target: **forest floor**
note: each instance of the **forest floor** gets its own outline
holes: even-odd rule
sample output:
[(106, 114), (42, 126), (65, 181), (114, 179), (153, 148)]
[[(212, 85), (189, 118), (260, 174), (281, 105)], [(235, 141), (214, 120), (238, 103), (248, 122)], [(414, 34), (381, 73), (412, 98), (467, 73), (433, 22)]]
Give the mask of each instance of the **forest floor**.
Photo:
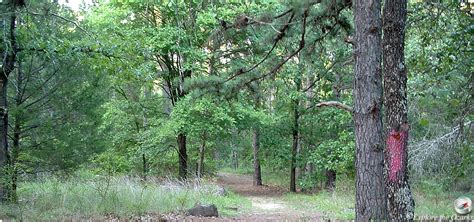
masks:
[(251, 201), (252, 207), (249, 212), (245, 212), (241, 215), (233, 219), (248, 221), (266, 221), (264, 220), (273, 221), (319, 221), (321, 214), (317, 212), (302, 211), (301, 209), (297, 209), (284, 199), (282, 196), (286, 190), (276, 187), (266, 185), (260, 186), (253, 186), (253, 180), (249, 175), (245, 175), (229, 173), (218, 173), (219, 178), (217, 182), (219, 184), (230, 190), (247, 198)]

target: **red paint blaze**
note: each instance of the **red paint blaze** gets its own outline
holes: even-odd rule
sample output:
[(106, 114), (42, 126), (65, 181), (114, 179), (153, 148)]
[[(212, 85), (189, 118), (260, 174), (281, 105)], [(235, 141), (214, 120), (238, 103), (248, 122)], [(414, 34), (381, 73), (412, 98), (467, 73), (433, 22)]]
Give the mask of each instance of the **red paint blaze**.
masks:
[(389, 180), (393, 182), (397, 179), (397, 175), (400, 170), (401, 170), (404, 163), (403, 162), (403, 154), (406, 147), (406, 142), (408, 137), (408, 133), (409, 132), (405, 131), (398, 132), (394, 130), (392, 130), (389, 135), (387, 139), (387, 145), (389, 160)]

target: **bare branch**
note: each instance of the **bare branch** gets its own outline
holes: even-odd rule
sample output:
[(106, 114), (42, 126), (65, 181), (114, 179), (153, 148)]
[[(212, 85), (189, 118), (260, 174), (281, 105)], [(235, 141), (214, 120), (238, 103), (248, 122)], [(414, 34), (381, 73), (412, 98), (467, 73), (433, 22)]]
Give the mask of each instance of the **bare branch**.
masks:
[[(353, 113), (353, 108), (340, 102), (334, 101), (329, 101), (325, 102), (321, 102), (313, 106), (315, 107), (323, 107), (327, 106), (329, 107), (333, 107), (345, 110), (351, 113)], [(314, 107), (312, 106), (307, 109)]]
[(468, 121), (451, 129), (447, 132), (438, 135), (431, 139), (423, 139), (420, 141), (415, 141), (410, 144), (410, 148), (408, 150), (409, 160), (408, 158), (409, 165), (413, 168), (415, 173), (422, 174), (429, 172), (442, 170), (447, 167), (451, 167), (453, 163), (458, 163), (460, 158), (462, 158), (461, 153), (456, 148), (460, 141), (458, 135), (461, 131), (463, 127), (474, 127), (474, 122)]

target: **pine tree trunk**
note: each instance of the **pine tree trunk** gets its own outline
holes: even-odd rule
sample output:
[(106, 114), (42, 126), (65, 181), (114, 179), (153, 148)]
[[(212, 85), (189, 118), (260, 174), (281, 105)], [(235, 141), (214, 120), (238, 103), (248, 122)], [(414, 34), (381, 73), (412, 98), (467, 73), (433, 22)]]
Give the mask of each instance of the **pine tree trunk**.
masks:
[(179, 133), (177, 138), (178, 142), (179, 170), (179, 175), (181, 179), (185, 180), (187, 177), (187, 158), (186, 141), (186, 137), (183, 133)]
[(382, 93), (381, 58), (382, 54), (381, 41), (381, 4), (380, 0), (354, 0), (353, 4), (355, 27), (355, 46), (354, 50), (355, 62), (355, 79), (353, 95), (354, 103), (354, 112), (356, 147), (356, 221), (387, 220), (387, 208), (384, 183), (383, 168), (383, 133), (381, 109), (382, 105)]
[(253, 159), (254, 165), (253, 184), (255, 186), (262, 186), (261, 170), (259, 154), (260, 146), (260, 130), (258, 126), (256, 127), (254, 127), (253, 134)]
[(412, 196), (408, 179), (408, 172), (407, 168), (408, 156), (407, 148), (408, 142), (409, 127), (407, 115), (407, 75), (404, 58), (404, 47), (405, 25), (407, 14), (407, 0), (392, 0), (385, 2), (383, 13), (383, 62), (384, 84), (385, 133), (386, 143), (385, 156), (386, 178), (385, 182), (388, 201), (388, 209), (390, 220), (398, 221), (413, 220), (414, 214), (414, 201)]

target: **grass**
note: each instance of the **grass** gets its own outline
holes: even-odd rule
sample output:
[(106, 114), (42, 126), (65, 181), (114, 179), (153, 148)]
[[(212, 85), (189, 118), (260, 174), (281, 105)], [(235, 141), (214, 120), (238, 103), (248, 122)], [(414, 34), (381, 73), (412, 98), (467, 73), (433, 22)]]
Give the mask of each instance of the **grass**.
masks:
[(470, 198), (470, 199), (474, 199), (474, 195), (472, 193), (468, 193), (452, 191), (447, 191), (443, 190), (437, 181), (424, 180), (418, 182), (413, 185), (413, 190), (416, 208), (414, 213), (418, 216), (454, 216), (455, 214), (453, 206), (455, 199), (461, 196), (466, 196)]
[[(292, 193), (288, 193), (283, 196), (283, 200), (289, 203), (289, 205), (298, 210), (305, 211), (316, 211), (322, 213), (324, 218), (328, 219), (351, 220), (355, 219), (355, 214), (354, 210), (355, 204), (355, 183), (353, 179), (346, 178), (339, 176), (336, 182), (336, 188), (334, 192), (320, 191), (314, 194)], [(461, 196), (466, 196), (474, 200), (474, 194), (452, 191), (446, 191), (436, 181), (422, 180), (412, 184), (412, 190), (415, 201), (415, 216), (418, 217), (426, 216), (431, 217), (437, 217), (444, 216), (448, 217), (456, 215), (453, 206), (454, 200)], [(289, 176), (287, 173), (269, 172), (264, 170), (262, 173), (264, 183), (284, 188), (288, 188), (288, 180)], [(230, 169), (224, 169), (228, 172), (243, 174), (251, 174), (253, 169), (240, 169), (236, 170)]]
[(63, 180), (53, 177), (41, 181), (21, 183), (18, 192), (20, 200), (18, 204), (0, 206), (0, 219), (33, 220), (47, 221), (52, 220), (71, 220), (94, 219), (117, 218), (126, 219), (152, 215), (157, 217), (161, 214), (174, 213), (181, 213), (197, 204), (215, 204), (219, 210), (219, 214), (225, 216), (232, 216), (238, 213), (230, 208), (237, 208), (244, 210), (250, 208), (251, 204), (247, 199), (229, 192), (224, 195), (220, 195), (221, 190), (218, 186), (195, 181), (183, 184), (170, 180), (165, 182), (151, 181), (144, 183), (137, 179), (125, 177), (98, 177), (86, 179), (73, 179)]
[[(312, 195), (298, 194), (287, 194), (284, 198), (293, 206), (298, 209), (305, 210), (313, 208), (322, 213), (325, 218), (347, 220), (351, 220), (355, 219), (354, 207), (355, 205), (355, 189), (353, 180), (345, 179), (337, 181), (335, 192), (322, 191)], [(414, 184), (412, 189), (415, 202), (415, 217), (420, 217), (427, 216), (431, 218), (436, 217), (444, 216), (448, 217), (457, 215), (456, 214), (453, 207), (454, 200), (461, 196), (466, 196), (472, 199), (474, 198), (474, 194), (442, 190), (433, 182), (422, 181), (424, 182)], [(431, 186), (426, 186), (426, 182), (432, 184)]]
[(324, 219), (352, 220), (355, 219), (355, 212), (354, 208), (355, 204), (355, 191), (353, 187), (353, 181), (346, 179), (339, 179), (336, 183), (336, 188), (334, 192), (321, 191), (314, 194), (288, 193), (283, 197), (285, 201), (288, 201), (292, 207), (299, 210), (306, 211), (316, 211), (321, 213)]
[[(151, 179), (146, 182), (141, 182), (138, 178), (122, 177), (106, 177), (87, 174), (68, 179), (62, 179), (51, 177), (38, 181), (21, 183), (18, 190), (19, 204), (0, 206), (0, 219), (31, 220), (47, 221), (52, 220), (101, 220), (109, 218), (130, 219), (145, 216), (159, 217), (160, 214), (175, 213), (181, 213), (197, 204), (215, 204), (221, 216), (235, 216), (243, 212), (250, 212), (251, 202), (247, 199), (228, 191), (223, 196), (221, 188), (205, 181), (191, 181), (184, 183), (173, 180), (159, 181)], [(320, 212), (324, 219), (352, 220), (356, 217), (354, 211), (355, 201), (355, 191), (354, 180), (340, 176), (336, 182), (336, 188), (334, 192), (321, 191), (314, 194), (295, 193), (287, 193), (282, 198), (290, 207), (303, 212)], [(474, 200), (474, 194), (444, 191), (435, 181), (424, 180), (413, 184), (413, 192), (416, 204), (415, 216), (454, 216), (453, 201), (460, 196), (467, 196)], [(262, 171), (264, 183), (287, 188), (288, 176), (283, 173)], [(225, 169), (221, 171), (247, 175), (253, 171), (246, 169), (241, 169), (236, 171), (232, 169)]]

